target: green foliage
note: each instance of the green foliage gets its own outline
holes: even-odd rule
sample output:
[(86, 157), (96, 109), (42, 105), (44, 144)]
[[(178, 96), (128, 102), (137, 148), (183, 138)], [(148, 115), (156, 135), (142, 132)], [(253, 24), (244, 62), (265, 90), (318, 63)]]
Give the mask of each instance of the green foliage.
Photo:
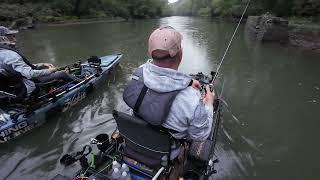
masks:
[(208, 7), (202, 8), (201, 7), (198, 11), (198, 15), (201, 16), (209, 16), (211, 12), (211, 8), (207, 6)]
[[(0, 4), (0, 11), (0, 19), (11, 20), (22, 16), (26, 16), (27, 14), (31, 14), (32, 16), (39, 15), (38, 19), (46, 21), (55, 21), (65, 17), (70, 17), (75, 16), (79, 18), (85, 17), (122, 17), (126, 19), (133, 18), (151, 18), (159, 16), (162, 16), (164, 8), (168, 16), (170, 11), (167, 4), (168, 4), (167, 0), (3, 0)], [(23, 8), (27, 4), (33, 7), (46, 7), (44, 8), (35, 10), (35, 8), (29, 8), (26, 13), (20, 13), (19, 9)], [(1, 7), (7, 7), (10, 6), (15, 10), (9, 11), (5, 11), (5, 9)], [(16, 17), (14, 16), (19, 15)]]
[(71, 13), (73, 9), (73, 5), (71, 1), (61, 0), (57, 0), (53, 2), (52, 5), (53, 9), (56, 9), (57, 12), (61, 14), (71, 14)]
[[(35, 19), (47, 21), (55, 21), (67, 17), (85, 18), (96, 17), (122, 17), (126, 19), (133, 18), (150, 18), (162, 16), (176, 15), (195, 16), (228, 16), (237, 17), (241, 16), (242, 11), (245, 5), (248, 0), (179, 0), (178, 2), (168, 5), (168, 0), (2, 0), (0, 4), (0, 21), (10, 21), (21, 17), (30, 16), (30, 15), (35, 17)], [(247, 13), (251, 15), (257, 15), (269, 12), (275, 15), (280, 16), (312, 17), (312, 19), (320, 19), (320, 0), (251, 0), (251, 3)]]
[[(244, 7), (248, 0), (182, 0), (170, 5), (170, 6), (174, 15), (182, 15), (205, 16), (209, 15), (214, 16), (218, 15), (221, 16), (230, 16), (237, 17), (241, 16), (242, 11)], [(254, 15), (269, 12), (278, 16), (302, 16), (309, 17), (311, 16), (316, 17), (320, 16), (320, 0), (251, 0), (250, 6), (248, 10), (248, 14)]]
[(293, 13), (300, 16), (315, 16), (320, 17), (320, 1), (318, 0), (294, 0), (293, 5)]
[(241, 16), (241, 0), (212, 0), (211, 5), (211, 6), (213, 9), (214, 14), (219, 14), (223, 16), (233, 15), (234, 16)]

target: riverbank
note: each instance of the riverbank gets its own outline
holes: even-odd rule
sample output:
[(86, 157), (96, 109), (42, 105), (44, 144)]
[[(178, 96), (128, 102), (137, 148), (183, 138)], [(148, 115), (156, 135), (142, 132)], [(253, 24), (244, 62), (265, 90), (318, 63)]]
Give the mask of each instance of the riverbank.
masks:
[(66, 19), (58, 21), (56, 21), (48, 23), (49, 22), (44, 23), (40, 23), (37, 25), (41, 26), (45, 25), (46, 26), (64, 26), (68, 25), (83, 24), (103, 23), (108, 23), (121, 22), (130, 21), (123, 18), (117, 17), (113, 18), (90, 18), (72, 19)]
[(249, 16), (246, 25), (246, 29), (250, 39), (261, 42), (271, 42), (280, 43), (312, 50), (320, 50), (320, 26), (318, 21), (309, 19), (297, 18), (284, 18), (271, 15), (269, 13), (259, 16)]
[(296, 18), (290, 18), (289, 21), (289, 36), (290, 44), (294, 46), (306, 48), (306, 49), (319, 50), (320, 52), (320, 23), (312, 22), (312, 21), (308, 19)]

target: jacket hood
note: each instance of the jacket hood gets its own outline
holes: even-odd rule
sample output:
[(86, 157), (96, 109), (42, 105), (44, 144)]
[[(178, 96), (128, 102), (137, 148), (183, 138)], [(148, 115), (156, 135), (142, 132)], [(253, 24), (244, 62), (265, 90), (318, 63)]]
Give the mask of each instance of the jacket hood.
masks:
[(191, 76), (185, 74), (172, 69), (167, 68), (163, 68), (155, 65), (150, 62), (146, 62), (142, 67), (143, 67), (143, 73), (144, 83), (148, 88), (153, 90), (157, 92), (163, 93), (170, 92), (187, 88), (191, 80)]

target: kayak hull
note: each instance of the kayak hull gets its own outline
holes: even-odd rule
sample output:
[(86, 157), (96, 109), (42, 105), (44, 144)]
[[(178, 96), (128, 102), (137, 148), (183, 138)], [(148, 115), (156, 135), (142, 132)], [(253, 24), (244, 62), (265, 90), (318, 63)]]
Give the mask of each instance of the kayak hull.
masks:
[(83, 71), (98, 71), (99, 67), (99, 73), (94, 73), (92, 76), (70, 88), (60, 93), (55, 97), (50, 99), (48, 103), (35, 110), (31, 112), (23, 113), (19, 115), (14, 119), (8, 113), (1, 110), (0, 115), (0, 143), (5, 143), (14, 139), (30, 131), (36, 127), (43, 125), (51, 116), (57, 113), (66, 111), (80, 102), (87, 97), (88, 94), (100, 84), (106, 80), (108, 74), (112, 69), (118, 65), (122, 56), (121, 54), (115, 54), (117, 55), (112, 55), (100, 57), (101, 61), (101, 65), (98, 67), (93, 67), (86, 62), (81, 64)]

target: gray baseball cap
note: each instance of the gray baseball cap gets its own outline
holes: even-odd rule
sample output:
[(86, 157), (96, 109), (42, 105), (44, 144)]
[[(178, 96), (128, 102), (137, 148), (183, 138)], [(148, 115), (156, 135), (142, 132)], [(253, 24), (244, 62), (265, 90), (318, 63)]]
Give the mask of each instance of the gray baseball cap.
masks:
[(16, 34), (20, 31), (16, 30), (10, 30), (9, 28), (2, 26), (0, 26), (0, 36), (4, 36), (12, 34)]

